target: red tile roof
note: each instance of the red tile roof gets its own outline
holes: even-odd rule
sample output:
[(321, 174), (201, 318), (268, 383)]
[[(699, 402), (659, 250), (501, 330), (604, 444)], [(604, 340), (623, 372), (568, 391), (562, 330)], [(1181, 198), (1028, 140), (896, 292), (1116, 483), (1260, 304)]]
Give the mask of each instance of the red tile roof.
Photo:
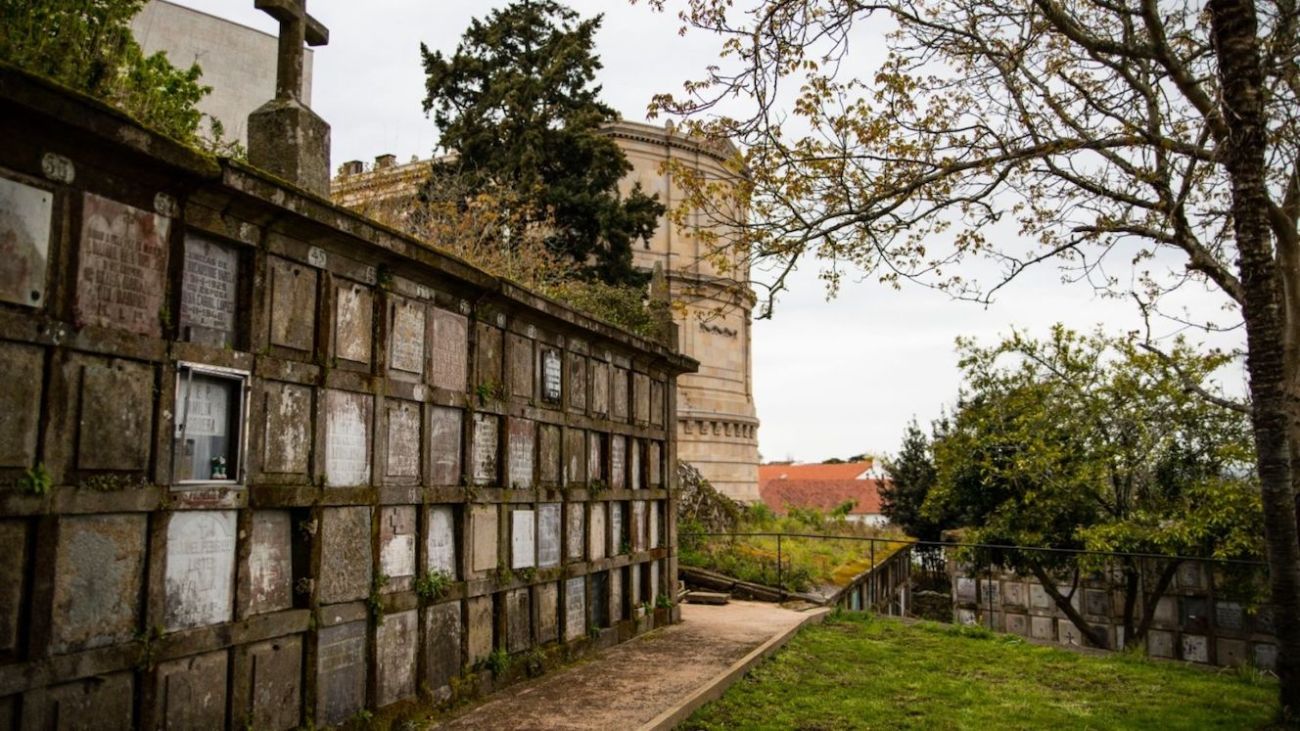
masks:
[(767, 464), (759, 466), (759, 478), (760, 484), (770, 479), (777, 479), (783, 475), (788, 479), (837, 480), (852, 480), (871, 470), (873, 465), (871, 459), (866, 461), (838, 464)]
[(766, 505), (775, 512), (783, 515), (789, 506), (812, 508), (827, 512), (850, 500), (856, 503), (850, 514), (880, 514), (879, 480), (868, 477), (856, 479), (871, 469), (872, 462), (864, 462), (834, 465), (760, 465), (760, 495)]

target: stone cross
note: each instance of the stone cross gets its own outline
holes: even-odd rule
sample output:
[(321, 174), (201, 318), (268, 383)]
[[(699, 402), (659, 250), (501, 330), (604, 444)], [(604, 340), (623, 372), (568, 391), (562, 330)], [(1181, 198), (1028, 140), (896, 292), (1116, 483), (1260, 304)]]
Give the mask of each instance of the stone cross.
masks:
[(306, 13), (306, 0), (255, 0), (255, 7), (268, 13), (280, 23), (276, 98), (300, 100), (303, 84), (303, 42), (311, 46), (327, 45), (329, 38), (328, 28)]

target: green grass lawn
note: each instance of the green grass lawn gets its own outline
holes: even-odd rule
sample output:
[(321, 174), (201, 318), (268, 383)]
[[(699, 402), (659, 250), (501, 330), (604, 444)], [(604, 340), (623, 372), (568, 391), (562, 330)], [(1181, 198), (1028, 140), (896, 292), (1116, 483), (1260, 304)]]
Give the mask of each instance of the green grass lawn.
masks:
[(680, 729), (999, 729), (1267, 729), (1273, 718), (1277, 688), (1274, 680), (1248, 671), (1209, 671), (1125, 655), (1093, 656), (1029, 644), (1020, 639), (977, 629), (925, 623), (907, 625), (898, 621), (845, 614), (829, 622), (804, 629), (783, 650), (751, 672), (718, 700), (697, 711)]

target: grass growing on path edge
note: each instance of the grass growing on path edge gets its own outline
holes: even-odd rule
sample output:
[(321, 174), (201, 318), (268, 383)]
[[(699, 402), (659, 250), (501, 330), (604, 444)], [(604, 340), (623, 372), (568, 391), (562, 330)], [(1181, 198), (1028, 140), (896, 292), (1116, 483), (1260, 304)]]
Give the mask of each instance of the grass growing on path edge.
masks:
[(1277, 688), (1274, 679), (1247, 671), (1210, 671), (1126, 655), (1094, 656), (1030, 644), (1019, 638), (977, 629), (927, 623), (911, 624), (844, 613), (826, 623), (805, 628), (783, 650), (745, 676), (720, 699), (702, 708), (678, 728), (685, 729), (1034, 729), (1272, 729)]

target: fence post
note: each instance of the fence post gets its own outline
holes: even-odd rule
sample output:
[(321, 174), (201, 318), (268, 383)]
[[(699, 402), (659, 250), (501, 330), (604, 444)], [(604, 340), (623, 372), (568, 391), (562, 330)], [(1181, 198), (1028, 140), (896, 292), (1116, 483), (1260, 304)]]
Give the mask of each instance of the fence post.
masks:
[(777, 587), (779, 591), (784, 592), (782, 584), (782, 537), (779, 533), (777, 536), (777, 570), (776, 574), (777, 578)]
[(874, 611), (876, 604), (876, 585), (877, 577), (876, 573), (875, 544), (875, 538), (869, 539), (870, 551), (870, 567), (868, 576), (869, 596), (870, 609)]

